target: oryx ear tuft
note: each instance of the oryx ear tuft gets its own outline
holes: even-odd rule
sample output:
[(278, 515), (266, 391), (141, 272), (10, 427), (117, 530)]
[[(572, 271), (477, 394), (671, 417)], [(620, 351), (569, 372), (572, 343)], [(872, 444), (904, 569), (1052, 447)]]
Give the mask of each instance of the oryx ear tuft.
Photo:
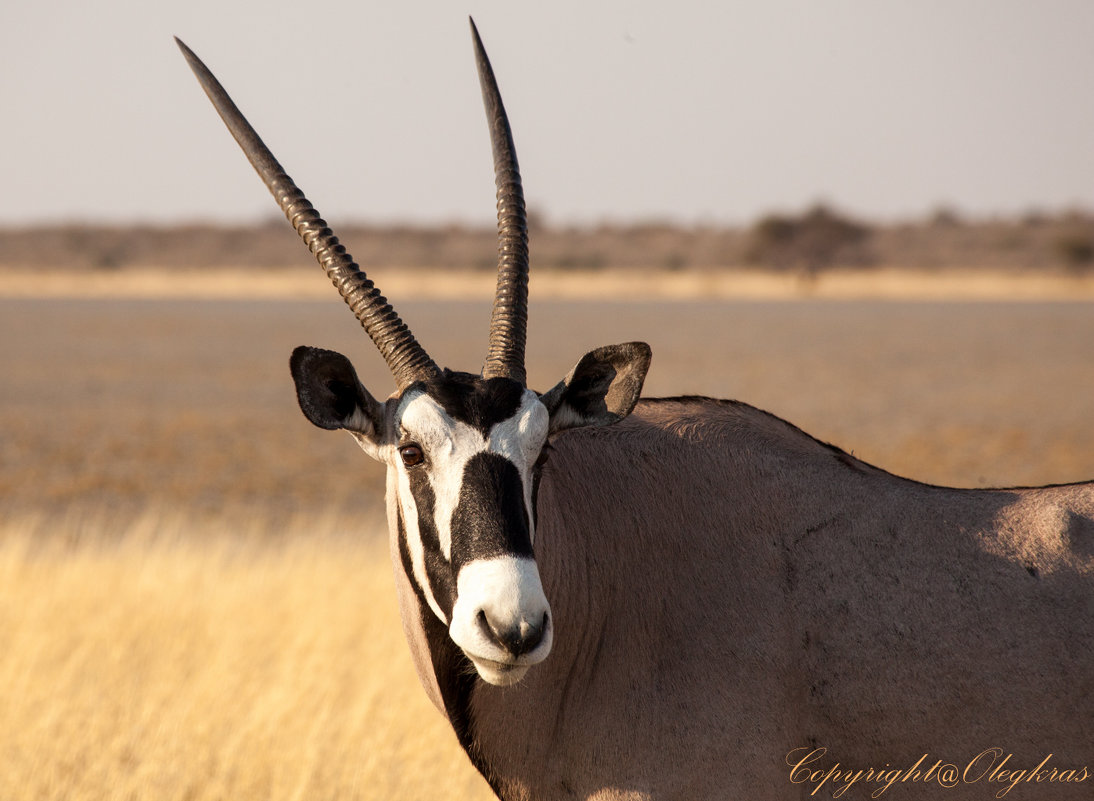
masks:
[(379, 431), (383, 415), (382, 407), (361, 384), (349, 360), (337, 352), (311, 347), (301, 346), (294, 350), (290, 359), (290, 367), (296, 387), (299, 405), (304, 414), (314, 425), (328, 430), (343, 429), (372, 438)]
[(651, 349), (645, 342), (631, 342), (596, 349), (585, 355), (562, 382), (540, 397), (550, 414), (550, 433), (575, 427), (610, 425), (623, 419), (630, 414), (638, 400), (651, 359)]

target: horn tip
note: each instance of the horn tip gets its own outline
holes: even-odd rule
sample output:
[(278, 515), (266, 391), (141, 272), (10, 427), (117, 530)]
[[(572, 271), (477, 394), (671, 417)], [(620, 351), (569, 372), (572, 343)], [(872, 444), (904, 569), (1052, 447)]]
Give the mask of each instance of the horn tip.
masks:
[[(182, 53), (188, 64), (201, 80), (208, 71), (204, 64), (201, 60), (179, 37), (175, 36), (174, 40)], [(203, 85), (206, 82), (202, 80)]]
[(469, 16), (469, 21), (475, 50), (477, 59), (482, 60), (485, 56), (485, 49), (478, 30), (473, 18)]

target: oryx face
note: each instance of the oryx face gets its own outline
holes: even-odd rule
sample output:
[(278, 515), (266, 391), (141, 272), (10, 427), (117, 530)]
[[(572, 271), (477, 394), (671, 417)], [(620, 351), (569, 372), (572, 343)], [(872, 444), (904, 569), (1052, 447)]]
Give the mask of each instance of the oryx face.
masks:
[(534, 486), (539, 459), (550, 434), (577, 426), (609, 424), (623, 418), (636, 402), (650, 358), (649, 348), (640, 342), (601, 348), (585, 356), (564, 380), (542, 396), (509, 378), (476, 376), (446, 370), (411, 385), (380, 404), (361, 385), (349, 361), (338, 353), (315, 348), (297, 347), (290, 362), (302, 411), (318, 427), (348, 429), (367, 453), (388, 466), (389, 516), (401, 566), (422, 603), (446, 626), (450, 636), (484, 680), (497, 685), (513, 684), (550, 652), (554, 626), (534, 558), (535, 533)]
[(510, 128), (490, 64), (472, 24), (477, 63), (492, 141), (498, 201), (499, 274), (486, 358), (480, 376), (439, 369), (282, 168), (212, 74), (184, 44), (179, 45), (210, 99), (268, 188), (383, 355), (399, 388), (385, 403), (378, 403), (360, 383), (350, 362), (338, 353), (314, 348), (296, 348), (290, 364), (302, 411), (321, 428), (349, 430), (368, 453), (388, 466), (389, 514), (400, 562), (424, 609), (437, 617), (485, 681), (511, 685), (550, 651), (554, 626), (534, 559), (535, 525), (533, 490), (537, 462), (548, 436), (567, 428), (611, 424), (628, 415), (637, 401), (650, 358), (649, 347), (639, 342), (601, 348), (587, 354), (563, 381), (541, 396), (527, 388), (524, 360), (528, 269), (526, 216), (520, 177)]
[(402, 394), (394, 416), (393, 442), (381, 456), (388, 465), (402, 560), (417, 589), (483, 678), (498, 685), (518, 681), (529, 666), (542, 660), (550, 650), (552, 635), (550, 612), (534, 559), (533, 473), (548, 433), (548, 411), (535, 393), (506, 378), (485, 379), (457, 373)]

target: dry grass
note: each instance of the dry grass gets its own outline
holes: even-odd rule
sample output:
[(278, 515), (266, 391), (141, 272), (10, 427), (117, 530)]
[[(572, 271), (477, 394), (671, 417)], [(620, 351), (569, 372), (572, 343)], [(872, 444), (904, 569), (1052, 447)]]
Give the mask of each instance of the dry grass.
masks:
[(0, 717), (0, 799), (262, 799), (483, 799), (493, 797), (464, 757), (445, 721), (424, 697), (413, 671), (399, 624), (384, 537), (351, 538), (335, 518), (286, 525), (287, 537), (272, 541), (259, 530), (195, 530), (185, 518), (146, 512), (107, 539), (99, 535), (119, 525), (104, 514), (6, 522), (0, 534), (0, 684), (4, 689)]
[[(1077, 300), (1094, 298), (1094, 272), (1038, 271), (1020, 272), (997, 270), (949, 268), (945, 270), (904, 268), (832, 269), (813, 275), (757, 269), (633, 270), (606, 266), (600, 269), (537, 270), (531, 278), (535, 299), (584, 300), (610, 298), (616, 301), (662, 298), (674, 300), (715, 299), (771, 300), (808, 298), (827, 299), (932, 300)], [(0, 298), (176, 298), (217, 299), (238, 298), (330, 300), (332, 288), (311, 269), (266, 269), (257, 283), (254, 270), (231, 268), (200, 270), (131, 267), (108, 271), (87, 271), (74, 280), (73, 272), (10, 268), (0, 271)], [(466, 269), (390, 268), (384, 271), (384, 291), (393, 297), (415, 297), (419, 299), (492, 300), (497, 278), (492, 272)]]

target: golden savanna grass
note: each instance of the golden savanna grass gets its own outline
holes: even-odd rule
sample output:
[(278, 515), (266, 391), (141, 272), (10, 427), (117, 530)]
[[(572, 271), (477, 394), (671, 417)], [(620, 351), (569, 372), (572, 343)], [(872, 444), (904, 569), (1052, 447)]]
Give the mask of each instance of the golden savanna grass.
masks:
[[(605, 297), (618, 301), (658, 298), (676, 300), (699, 299), (733, 299), (766, 300), (805, 298), (840, 299), (968, 300), (1073, 300), (1094, 298), (1094, 272), (1007, 272), (954, 268), (944, 270), (921, 268), (830, 269), (816, 274), (743, 268), (676, 271), (605, 268), (597, 269), (538, 270), (531, 278), (537, 299), (585, 300)], [(306, 270), (267, 269), (260, 284), (255, 282), (253, 271), (226, 268), (214, 271), (131, 267), (108, 271), (89, 271), (74, 282), (70, 273), (29, 268), (7, 268), (0, 276), (0, 297), (163, 298), (294, 298), (329, 299), (330, 287)], [(385, 291), (395, 297), (413, 296), (422, 299), (475, 300), (492, 299), (497, 279), (490, 271), (417, 268), (413, 270), (394, 270), (384, 281)]]
[(0, 535), (0, 688), (0, 799), (236, 799), (483, 799), (493, 797), (459, 748), (448, 725), (426, 699), (415, 676), (399, 624), (385, 536), (351, 537), (336, 518), (291, 522), (275, 542), (255, 526), (224, 524), (229, 530), (194, 529), (187, 518), (150, 512), (122, 522), (101, 514), (65, 521), (7, 520)]

